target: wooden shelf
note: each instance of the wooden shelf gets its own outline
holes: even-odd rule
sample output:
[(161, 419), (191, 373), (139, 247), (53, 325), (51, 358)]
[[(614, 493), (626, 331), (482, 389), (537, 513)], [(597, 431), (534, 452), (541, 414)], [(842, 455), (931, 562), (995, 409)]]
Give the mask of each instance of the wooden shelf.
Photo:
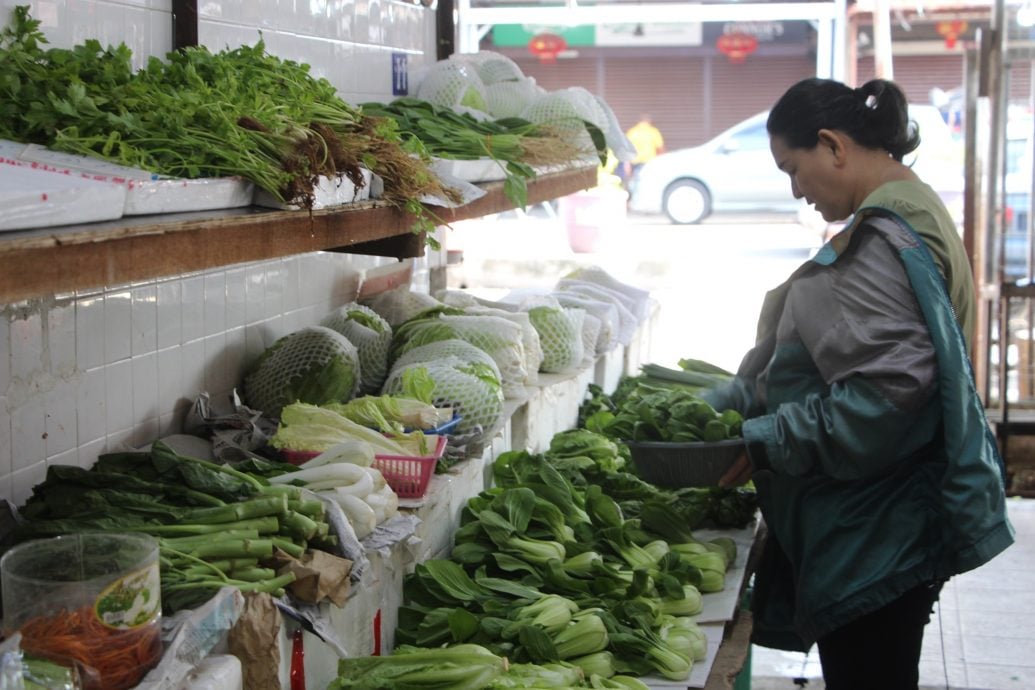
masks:
[[(403, 258), (423, 255), (424, 237), (413, 233), (414, 217), (378, 202), (366, 202), (346, 207), (313, 211), (273, 211), (256, 207), (218, 211), (124, 218), (117, 221), (0, 234), (0, 304), (79, 289), (96, 288), (314, 251), (327, 250)], [(597, 168), (589, 166), (541, 176), (527, 185), (529, 205), (571, 194), (596, 185)], [(487, 193), (476, 201), (456, 209), (428, 208), (446, 224), (512, 209), (501, 182), (481, 185)]]

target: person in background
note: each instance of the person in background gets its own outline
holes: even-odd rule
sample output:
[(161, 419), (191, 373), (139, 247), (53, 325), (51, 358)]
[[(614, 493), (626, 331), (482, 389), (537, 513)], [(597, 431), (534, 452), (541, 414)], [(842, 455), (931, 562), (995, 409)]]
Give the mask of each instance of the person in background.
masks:
[(628, 187), (636, 172), (644, 164), (665, 151), (664, 140), (660, 132), (653, 124), (650, 114), (642, 114), (639, 121), (626, 132), (626, 136), (637, 152), (633, 160), (621, 165), (623, 183)]
[(1006, 516), (1002, 462), (974, 384), (967, 337), (974, 329), (975, 295), (970, 266), (955, 226), (938, 195), (901, 161), (920, 142), (915, 124), (908, 121), (905, 95), (893, 82), (876, 79), (856, 89), (832, 80), (810, 79), (794, 84), (771, 109), (767, 124), (774, 161), (789, 177), (794, 196), (814, 205), (828, 222), (852, 219), (833, 239), (763, 300), (755, 347), (746, 354), (734, 379), (701, 395), (717, 409), (737, 408), (744, 416), (745, 449), (721, 483), (729, 487), (753, 479), (768, 532), (752, 594), (755, 644), (804, 652), (817, 645), (827, 690), (916, 690), (924, 628), (945, 580), (986, 563), (1013, 543), (1014, 531)]

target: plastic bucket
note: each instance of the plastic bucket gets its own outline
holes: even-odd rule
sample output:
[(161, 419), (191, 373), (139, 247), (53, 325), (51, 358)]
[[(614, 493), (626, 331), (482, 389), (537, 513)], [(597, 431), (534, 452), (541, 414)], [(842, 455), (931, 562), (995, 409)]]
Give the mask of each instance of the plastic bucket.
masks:
[(83, 690), (121, 690), (134, 687), (162, 657), (162, 646), (159, 623), (161, 612), (160, 581), (157, 540), (147, 535), (108, 533), (83, 533), (25, 542), (9, 550), (0, 560), (4, 636), (21, 633), (21, 649), (29, 656), (41, 657), (76, 669)]

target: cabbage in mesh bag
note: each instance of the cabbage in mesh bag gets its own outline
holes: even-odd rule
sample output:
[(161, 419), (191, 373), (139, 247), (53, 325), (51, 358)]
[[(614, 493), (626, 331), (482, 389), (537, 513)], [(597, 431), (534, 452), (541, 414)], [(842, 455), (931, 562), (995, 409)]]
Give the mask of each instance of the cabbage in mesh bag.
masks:
[(632, 342), (640, 322), (630, 309), (633, 305), (627, 296), (599, 284), (575, 280), (563, 279), (557, 283), (556, 290), (560, 292), (569, 292), (589, 299), (605, 301), (614, 305), (618, 313), (619, 318), (618, 341), (624, 345), (628, 345)]
[(518, 80), (525, 77), (517, 63), (507, 56), (491, 51), (479, 51), (474, 53), (467, 53), (454, 55), (449, 59), (458, 59), (473, 65), (482, 81), (486, 86), (497, 83)]
[(246, 375), (244, 381), (245, 400), (249, 406), (270, 416), (277, 417), (284, 406), (297, 401), (318, 405), (333, 402), (343, 402), (354, 396), (358, 390), (361, 373), (357, 349), (346, 337), (331, 329), (319, 326), (302, 329), (280, 338), (262, 354)]
[(498, 368), (495, 362), (489, 354), (466, 341), (457, 339), (448, 339), (415, 347), (399, 357), (393, 365), (393, 370), (415, 364), (453, 357), (468, 362), (484, 364), (490, 368), (499, 381), (500, 377)]
[(518, 309), (498, 308), (481, 304), (465, 308), (465, 313), (469, 315), (485, 315), (503, 318), (516, 324), (521, 328), (521, 340), (524, 353), (524, 361), (526, 374), (525, 385), (535, 385), (537, 381), (537, 373), (540, 369), (543, 358), (543, 353), (538, 332), (531, 322), (527, 312)]
[(515, 81), (505, 81), (486, 85), (486, 102), (489, 114), (498, 119), (513, 117), (519, 117), (541, 96), (545, 93), (530, 77)]
[(564, 279), (577, 280), (597, 284), (626, 296), (632, 302), (626, 304), (639, 320), (646, 318), (650, 295), (650, 291), (633, 286), (618, 280), (600, 266), (582, 266), (567, 274)]
[(433, 342), (450, 339), (460, 339), (471, 343), (491, 356), (499, 369), (504, 395), (517, 398), (525, 394), (524, 388), (528, 375), (526, 366), (521, 327), (505, 319), (494, 316), (465, 316), (443, 315), (435, 317), (410, 320), (396, 329), (389, 357), (390, 364), (411, 349)]
[(322, 320), (320, 324), (344, 335), (358, 350), (361, 374), (360, 391), (364, 393), (371, 393), (379, 391), (387, 373), (388, 353), (392, 336), (392, 329), (386, 320), (370, 308), (353, 302), (340, 307)]
[(430, 295), (410, 290), (406, 285), (379, 293), (364, 299), (363, 303), (371, 308), (385, 319), (393, 329), (425, 310), (442, 306), (441, 302)]
[(491, 438), (503, 425), (503, 408), (504, 398), (499, 380), (492, 368), (482, 363), (465, 361), (457, 357), (448, 356), (441, 359), (394, 368), (386, 380), (383, 390), (386, 395), (404, 395), (429, 402), (436, 407), (451, 407), (461, 418), (454, 435), (464, 438), (465, 443), (480, 443)]
[(571, 370), (581, 364), (584, 354), (582, 335), (582, 322), (586, 313), (582, 310), (543, 305), (530, 308), (528, 312), (531, 322), (539, 334), (543, 355), (540, 371), (551, 373), (557, 373)]
[(596, 146), (586, 126), (587, 122), (601, 130), (601, 134), (608, 130), (609, 124), (607, 116), (597, 100), (592, 94), (582, 87), (571, 87), (549, 92), (535, 100), (522, 114), (523, 118), (537, 124), (547, 124), (556, 130), (572, 138), (579, 147), (586, 150), (587, 156), (596, 151)]
[(618, 335), (620, 327), (620, 321), (618, 309), (612, 301), (605, 301), (601, 299), (594, 299), (566, 291), (558, 291), (551, 295), (561, 306), (582, 308), (587, 312), (587, 316), (592, 315), (599, 321), (599, 329), (594, 346), (589, 346), (588, 353), (602, 354), (611, 350), (618, 344)]
[(461, 60), (442, 60), (430, 66), (417, 88), (417, 98), (442, 107), (462, 112), (466, 109), (487, 113), (485, 86), (473, 65)]

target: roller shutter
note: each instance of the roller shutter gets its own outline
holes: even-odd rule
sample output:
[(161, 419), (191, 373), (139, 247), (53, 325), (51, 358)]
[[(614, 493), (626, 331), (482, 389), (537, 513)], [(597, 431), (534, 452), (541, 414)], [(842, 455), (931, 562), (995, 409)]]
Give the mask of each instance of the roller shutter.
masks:
[(808, 56), (769, 56), (749, 56), (744, 63), (733, 63), (721, 55), (710, 59), (712, 66), (712, 88), (711, 125), (708, 137), (716, 135), (730, 126), (771, 107), (790, 86), (798, 81), (815, 75), (814, 57)]

